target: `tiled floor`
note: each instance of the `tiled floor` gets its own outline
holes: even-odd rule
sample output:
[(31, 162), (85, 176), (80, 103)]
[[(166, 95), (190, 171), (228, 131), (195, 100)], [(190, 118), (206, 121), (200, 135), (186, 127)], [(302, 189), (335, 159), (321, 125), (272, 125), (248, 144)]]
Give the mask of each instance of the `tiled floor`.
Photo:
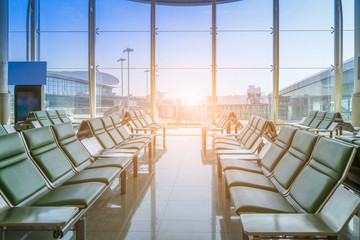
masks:
[[(153, 172), (149, 172), (146, 154), (140, 159), (140, 175), (136, 178), (132, 177), (132, 173), (128, 173), (128, 187), (126, 195), (120, 195), (119, 184), (113, 184), (112, 189), (106, 192), (92, 207), (87, 214), (87, 239), (92, 240), (133, 240), (169, 240), (188, 240), (200, 240), (241, 239), (239, 219), (231, 207), (231, 201), (224, 198), (224, 183), (217, 178), (214, 157), (210, 151), (207, 152), (207, 158), (204, 158), (201, 152), (201, 136), (195, 134), (201, 131), (193, 129), (184, 136), (177, 136), (173, 135), (167, 136), (166, 142), (167, 148), (161, 150), (162, 142), (159, 138), (157, 156), (150, 168)], [(349, 224), (346, 232), (341, 239), (358, 239), (359, 221), (356, 219)], [(48, 239), (30, 234), (21, 239)], [(73, 233), (69, 232), (63, 239), (74, 239)], [(172, 133), (176, 133), (176, 130), (172, 129)], [(178, 133), (183, 132), (178, 129)]]

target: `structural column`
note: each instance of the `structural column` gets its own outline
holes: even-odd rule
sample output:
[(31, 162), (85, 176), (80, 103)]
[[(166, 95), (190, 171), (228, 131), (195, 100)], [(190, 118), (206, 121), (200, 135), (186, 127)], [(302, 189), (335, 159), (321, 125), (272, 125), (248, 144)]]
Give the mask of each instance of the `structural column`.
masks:
[(343, 26), (342, 19), (342, 13), (341, 0), (334, 0), (334, 65), (335, 87), (335, 111), (337, 112), (341, 112), (342, 95), (343, 73), (342, 42), (343, 31), (342, 26)]
[(88, 22), (88, 67), (89, 89), (89, 97), (90, 117), (95, 119), (96, 115), (96, 76), (95, 55), (95, 40), (96, 36), (95, 23), (95, 0), (89, 0)]
[(354, 126), (360, 126), (360, 72), (360, 0), (356, 0), (354, 1), (355, 7), (354, 5), (355, 10), (354, 25), (354, 91), (352, 105), (352, 122)]
[(31, 56), (31, 61), (39, 61), (40, 57), (40, 39), (39, 30), (40, 20), (39, 22), (40, 5), (39, 0), (32, 0), (31, 3), (30, 24), (31, 22), (30, 35), (30, 46), (31, 52), (30, 50)]
[(150, 78), (151, 84), (150, 82), (151, 92), (151, 117), (152, 121), (156, 121), (156, 73), (155, 52), (155, 34), (156, 36), (155, 9), (156, 5), (155, 4), (155, 0), (151, 0), (151, 40), (150, 45), (151, 53), (150, 66), (151, 64), (150, 71)]
[(216, 123), (216, 101), (217, 97), (216, 88), (216, 73), (217, 69), (216, 60), (216, 37), (217, 33), (216, 16), (216, 0), (212, 0), (212, 122), (215, 123)]
[(279, 94), (279, 0), (273, 0), (273, 70), (273, 105), (272, 103), (273, 107), (272, 109), (273, 113), (273, 119), (274, 123), (277, 123), (278, 119)]
[(8, 0), (0, 0), (0, 124), (9, 124), (10, 108), (10, 94), (8, 88), (8, 28)]

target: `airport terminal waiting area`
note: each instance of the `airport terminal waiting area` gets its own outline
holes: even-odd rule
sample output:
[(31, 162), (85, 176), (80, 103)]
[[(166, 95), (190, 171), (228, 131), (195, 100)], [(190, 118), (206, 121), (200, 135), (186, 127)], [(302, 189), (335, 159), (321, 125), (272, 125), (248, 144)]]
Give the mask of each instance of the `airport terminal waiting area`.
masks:
[(226, 111), (220, 115), (216, 123), (189, 128), (184, 128), (153, 122), (144, 111), (129, 111), (124, 116), (116, 113), (100, 118), (90, 119), (77, 123), (72, 121), (64, 111), (36, 111), (29, 114), (21, 129), (10, 126), (0, 126), (0, 163), (1, 209), (0, 213), (1, 239), (253, 239), (359, 239), (359, 224), (358, 218), (360, 205), (359, 184), (359, 154), (360, 136), (357, 132), (339, 135), (338, 114), (313, 111), (299, 123), (275, 125), (272, 121), (253, 115), (242, 125), (233, 113)]

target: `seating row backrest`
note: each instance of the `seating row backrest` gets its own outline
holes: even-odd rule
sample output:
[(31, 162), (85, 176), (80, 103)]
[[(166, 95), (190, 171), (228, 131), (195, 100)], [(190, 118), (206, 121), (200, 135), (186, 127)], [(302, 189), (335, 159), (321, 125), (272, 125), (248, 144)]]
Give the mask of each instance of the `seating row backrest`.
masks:
[(240, 132), (237, 138), (240, 142), (246, 149), (250, 149), (261, 136), (267, 127), (268, 122), (266, 119), (259, 117), (253, 115), (253, 116), (250, 117), (249, 122)]
[(30, 154), (34, 160), (36, 164), (43, 172), (49, 181), (52, 186), (56, 186), (62, 184), (61, 178), (67, 175), (74, 175), (74, 172), (72, 172), (72, 166), (66, 156), (61, 150), (56, 143), (53, 135), (51, 131), (50, 127), (45, 127), (41, 128), (27, 130), (22, 132), (27, 146)]
[(110, 149), (115, 147), (116, 145), (115, 143), (109, 134), (107, 133), (101, 120), (97, 118), (95, 118), (87, 121), (93, 133), (105, 149)]
[(313, 128), (317, 128), (323, 120), (326, 114), (326, 112), (322, 111), (318, 111), (315, 117), (311, 123), (310, 123), (309, 127)]
[[(128, 131), (125, 125), (120, 125), (119, 120), (115, 114), (110, 117), (104, 117), (100, 119), (96, 118), (97, 119), (86, 120), (93, 134), (98, 140), (104, 149), (110, 149), (114, 148), (118, 146), (122, 147), (124, 143), (125, 145), (125, 140), (129, 140), (130, 136)], [(151, 140), (143, 140), (145, 141), (140, 141), (133, 143), (132, 147), (127, 144), (128, 148), (140, 149), (146, 146)]]
[[(25, 206), (34, 204), (37, 205), (63, 206), (70, 205), (82, 208), (89, 204), (105, 186), (110, 184), (125, 165), (132, 159), (124, 156), (124, 165), (101, 163), (104, 161), (98, 160), (94, 163), (91, 161), (91, 157), (85, 148), (75, 136), (75, 131), (70, 123), (63, 123), (51, 126), (26, 130), (21, 133), (13, 133), (0, 136), (0, 177), (1, 195), (6, 198), (9, 206)], [(93, 192), (85, 187), (90, 183), (94, 190)], [(83, 192), (77, 192), (81, 195), (71, 191), (78, 188)], [(58, 190), (56, 194), (52, 194), (53, 190)], [(90, 191), (83, 196), (84, 191)], [(73, 187), (66, 187), (69, 185), (73, 185)]]
[(58, 143), (61, 149), (65, 152), (67, 156), (70, 160), (76, 171), (78, 171), (90, 165), (91, 161), (91, 157), (89, 153), (82, 144), (76, 136), (76, 133), (70, 123), (65, 123), (52, 126), (52, 129), (56, 137)]
[(259, 163), (265, 175), (268, 175), (280, 192), (294, 207), (298, 212), (309, 213), (318, 213), (328, 199), (335, 190), (344, 180), (356, 153), (356, 149), (353, 145), (345, 144), (339, 141), (319, 136), (313, 133), (296, 129), (288, 126), (283, 126), (279, 133), (278, 139), (271, 146)]
[(310, 160), (296, 178), (289, 191), (289, 195), (302, 209), (308, 213), (315, 213), (319, 211), (323, 204), (336, 187), (343, 181), (351, 164), (355, 154), (356, 149), (350, 145), (344, 144), (338, 141), (327, 138), (321, 138), (316, 145)]
[(164, 128), (164, 124), (161, 124), (153, 123), (150, 118), (139, 110), (132, 110), (134, 111), (129, 111), (125, 113), (124, 119), (127, 119), (127, 121), (133, 130), (134, 129), (148, 129), (151, 131), (155, 131), (161, 128)]
[(312, 112), (311, 110), (309, 114), (302, 123), (303, 125), (308, 126), (309, 126), (316, 116), (318, 111), (313, 110)]
[(33, 201), (33, 198), (40, 195), (48, 190), (46, 181), (27, 155), (25, 147), (19, 133), (11, 133), (13, 134), (4, 135), (0, 137), (0, 155), (0, 185), (2, 193), (6, 196), (9, 202), (10, 206), (20, 206), (24, 205), (29, 201)]
[(201, 127), (205, 130), (207, 130), (210, 126), (210, 128), (225, 129), (229, 124), (231, 120), (232, 114), (232, 112), (228, 110), (225, 109), (221, 114), (217, 121), (216, 121), (215, 125), (211, 124), (206, 124)]
[(309, 128), (314, 129), (328, 129), (331, 125), (338, 117), (338, 116), (342, 116), (337, 112), (333, 112), (317, 111), (311, 111), (309, 114), (300, 125), (292, 124), (301, 128), (305, 128), (305, 129)]
[(281, 187), (281, 190), (287, 190), (296, 177), (303, 168), (308, 161), (319, 138), (319, 136), (313, 133), (304, 131), (298, 131), (294, 135), (289, 148), (277, 164), (273, 171), (273, 175), (272, 176)]
[(263, 157), (260, 162), (261, 166), (269, 173), (272, 172), (275, 167), (280, 160), (290, 147), (293, 138), (295, 134), (297, 129), (287, 126), (283, 126), (280, 131), (278, 135), (277, 139), (270, 147)]
[(49, 111), (34, 111), (29, 113), (28, 118), (30, 118), (30, 119), (34, 117), (40, 124), (42, 126), (50, 126), (54, 124), (58, 124), (67, 122), (71, 122), (70, 118), (67, 116), (65, 111), (63, 110), (53, 110)]

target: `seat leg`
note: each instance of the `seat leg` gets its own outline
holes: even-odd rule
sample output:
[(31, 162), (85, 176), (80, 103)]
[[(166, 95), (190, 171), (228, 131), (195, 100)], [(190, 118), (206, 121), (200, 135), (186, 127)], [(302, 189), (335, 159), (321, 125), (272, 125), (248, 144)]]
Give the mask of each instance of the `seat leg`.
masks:
[(138, 158), (136, 155), (133, 159), (133, 168), (134, 174), (133, 172), (134, 177), (137, 177), (138, 173)]
[(126, 193), (127, 183), (126, 185), (127, 180), (126, 178), (127, 176), (125, 168), (120, 174), (121, 191), (121, 194), (125, 194)]
[(155, 132), (153, 140), (154, 148), (156, 148), (156, 143), (157, 145), (156, 140), (157, 136)]
[(230, 199), (230, 191), (228, 190), (230, 190), (226, 179), (225, 177), (225, 195), (226, 199)]
[(165, 136), (166, 132), (166, 128), (164, 126), (163, 128), (163, 146), (164, 150), (166, 147)]
[(206, 141), (207, 133), (205, 129), (203, 132), (203, 147), (204, 153), (206, 150)]
[(76, 240), (86, 240), (86, 220), (85, 216), (82, 216), (77, 222), (75, 225), (76, 235)]
[(155, 159), (156, 155), (156, 144), (155, 146), (153, 139), (151, 142), (151, 145), (153, 149), (153, 156)]
[(150, 144), (149, 142), (147, 148), (148, 146), (148, 155), (149, 159), (152, 159), (153, 155), (153, 150), (151, 145), (151, 141)]
[(218, 177), (221, 178), (222, 176), (222, 169), (219, 154), (217, 157), (217, 167)]

